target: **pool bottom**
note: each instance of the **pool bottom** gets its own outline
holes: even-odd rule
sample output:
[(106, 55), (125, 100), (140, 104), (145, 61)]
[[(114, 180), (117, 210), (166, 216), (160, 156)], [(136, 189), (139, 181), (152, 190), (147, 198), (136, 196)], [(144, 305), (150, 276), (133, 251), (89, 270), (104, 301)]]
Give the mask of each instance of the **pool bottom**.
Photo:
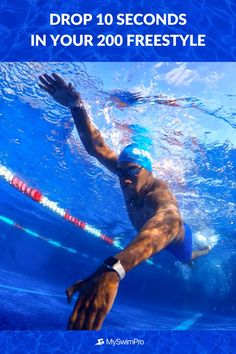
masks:
[[(0, 273), (0, 299), (1, 313), (0, 330), (65, 330), (68, 318), (72, 309), (73, 305), (68, 305), (64, 292), (64, 288), (48, 285), (39, 281), (1, 268)], [(103, 326), (103, 330), (176, 330), (225, 329), (232, 330), (236, 328), (235, 319), (228, 317), (218, 317), (209, 316), (203, 313), (193, 312), (167, 310), (163, 308), (151, 307), (147, 304), (130, 304), (131, 300), (122, 300), (118, 297), (116, 302), (112, 310), (108, 315)]]

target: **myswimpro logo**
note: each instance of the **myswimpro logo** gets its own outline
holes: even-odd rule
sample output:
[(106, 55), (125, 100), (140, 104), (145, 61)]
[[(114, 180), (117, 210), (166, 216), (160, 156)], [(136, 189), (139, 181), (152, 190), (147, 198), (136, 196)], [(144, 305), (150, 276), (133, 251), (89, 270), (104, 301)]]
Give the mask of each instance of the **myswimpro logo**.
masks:
[(99, 338), (98, 340), (97, 338), (97, 343), (94, 345), (104, 345), (105, 343), (103, 338)]
[(116, 338), (112, 338), (104, 340), (103, 338), (99, 338), (98, 340), (97, 338), (97, 343), (94, 345), (100, 345), (113, 346), (128, 345), (128, 346), (131, 345), (131, 346), (136, 345), (144, 345), (144, 340), (136, 338), (131, 339), (125, 338), (127, 339)]

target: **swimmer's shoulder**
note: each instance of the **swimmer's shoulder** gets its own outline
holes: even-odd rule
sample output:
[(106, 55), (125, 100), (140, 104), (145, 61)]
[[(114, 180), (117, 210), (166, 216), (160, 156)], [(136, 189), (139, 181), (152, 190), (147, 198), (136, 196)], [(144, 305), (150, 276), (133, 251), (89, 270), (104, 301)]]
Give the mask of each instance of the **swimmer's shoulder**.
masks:
[(154, 206), (155, 205), (156, 205), (157, 209), (168, 206), (172, 205), (176, 207), (177, 204), (175, 196), (174, 196), (169, 187), (168, 183), (167, 183), (161, 179), (155, 178), (152, 188), (149, 192), (146, 197), (146, 200)]
[(164, 189), (168, 190), (170, 189), (168, 183), (161, 179), (157, 178), (155, 178), (154, 181), (152, 189), (153, 192), (157, 191), (161, 189), (165, 190)]

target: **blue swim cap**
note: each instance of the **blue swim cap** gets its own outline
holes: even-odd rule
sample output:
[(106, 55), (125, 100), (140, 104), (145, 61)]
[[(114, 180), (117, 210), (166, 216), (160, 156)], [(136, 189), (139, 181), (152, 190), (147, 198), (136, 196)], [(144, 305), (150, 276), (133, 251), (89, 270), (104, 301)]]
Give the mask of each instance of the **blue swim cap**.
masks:
[(145, 148), (140, 145), (136, 144), (130, 144), (123, 149), (119, 156), (118, 161), (119, 162), (132, 162), (136, 163), (151, 172), (152, 170), (152, 159), (150, 154)]

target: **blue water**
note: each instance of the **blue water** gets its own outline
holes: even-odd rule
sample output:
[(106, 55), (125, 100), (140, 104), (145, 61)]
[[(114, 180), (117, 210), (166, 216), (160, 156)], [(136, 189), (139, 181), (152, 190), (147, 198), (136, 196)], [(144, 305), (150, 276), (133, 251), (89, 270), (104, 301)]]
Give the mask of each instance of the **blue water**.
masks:
[[(124, 246), (135, 236), (135, 232), (127, 217), (124, 202), (116, 178), (85, 152), (79, 140), (68, 112), (55, 103), (37, 87), (37, 77), (44, 72), (57, 72), (74, 83), (86, 102), (94, 121), (111, 147), (118, 152), (130, 141), (142, 137), (151, 147), (155, 174), (168, 181), (178, 200), (183, 217), (191, 225), (194, 235), (194, 246), (209, 242), (213, 247), (209, 255), (197, 260), (192, 271), (176, 263), (172, 256), (164, 252), (153, 257), (154, 265), (144, 263), (137, 267), (122, 281), (115, 305), (104, 323), (104, 329), (235, 329), (235, 274), (235, 130), (236, 96), (235, 63), (176, 63), (95, 63), (91, 64), (51, 63), (1, 63), (0, 68), (1, 80), (0, 84), (1, 96), (0, 164), (5, 166), (30, 185), (41, 190), (43, 194), (76, 216), (101, 230)], [(76, 280), (90, 274), (104, 258), (117, 252), (117, 248), (80, 230), (19, 192), (0, 177), (0, 214), (43, 237), (36, 238), (0, 220), (0, 255), (1, 329), (64, 329), (73, 306), (67, 304), (64, 290)], [(122, 109), (116, 106), (112, 100), (114, 90), (142, 94), (143, 100)], [(172, 107), (159, 104), (156, 95), (180, 99), (180, 107)], [(68, 248), (75, 250), (73, 255)]]

